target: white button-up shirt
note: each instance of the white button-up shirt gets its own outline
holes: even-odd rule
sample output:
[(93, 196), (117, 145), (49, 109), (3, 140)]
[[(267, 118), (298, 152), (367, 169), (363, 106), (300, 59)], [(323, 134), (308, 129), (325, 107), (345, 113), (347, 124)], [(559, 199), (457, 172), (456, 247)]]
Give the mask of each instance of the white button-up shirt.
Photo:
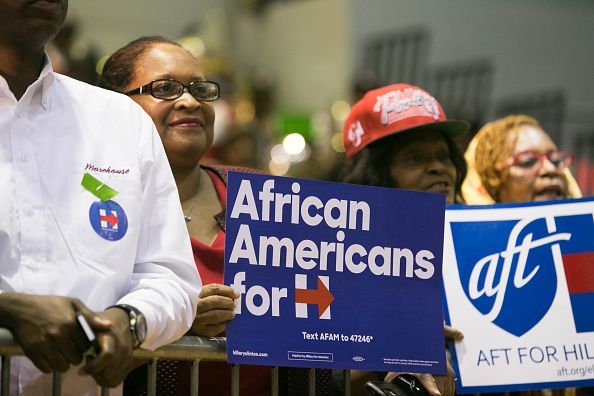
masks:
[[(159, 137), (151, 120), (138, 105), (125, 96), (94, 87), (53, 72), (48, 60), (40, 76), (18, 102), (4, 79), (0, 75), (0, 184), (2, 191), (0, 202), (0, 291), (77, 297), (92, 310), (101, 311), (117, 302), (136, 306), (145, 316), (147, 321), (147, 337), (142, 347), (152, 349), (180, 338), (191, 326), (201, 283), (193, 258), (176, 187)], [(26, 358), (12, 358), (12, 390), (22, 394), (41, 395), (50, 391), (51, 377), (40, 372)], [(80, 184), (85, 171), (119, 193), (111, 199), (121, 207), (121, 211), (97, 213), (91, 206), (100, 200)], [(74, 368), (63, 376), (63, 394), (97, 394), (93, 378), (78, 376)], [(119, 241), (106, 238), (114, 229), (122, 235), (124, 214), (127, 219), (127, 229)], [(108, 219), (110, 215), (120, 216), (118, 225)]]

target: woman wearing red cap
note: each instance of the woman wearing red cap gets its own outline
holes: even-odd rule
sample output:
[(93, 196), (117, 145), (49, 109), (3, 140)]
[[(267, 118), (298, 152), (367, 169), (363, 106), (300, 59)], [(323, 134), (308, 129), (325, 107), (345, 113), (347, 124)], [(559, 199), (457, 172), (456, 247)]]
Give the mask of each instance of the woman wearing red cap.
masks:
[[(467, 170), (463, 155), (452, 140), (467, 132), (470, 124), (459, 121), (448, 121), (441, 105), (429, 94), (420, 88), (406, 84), (395, 84), (367, 92), (361, 100), (354, 105), (345, 123), (343, 138), (346, 151), (347, 163), (343, 178), (343, 182), (385, 187), (389, 187), (445, 194), (447, 204), (459, 201), (461, 188)], [(454, 373), (448, 363), (448, 374), (443, 376), (424, 374), (416, 374), (431, 395), (453, 395), (455, 391)], [(352, 371), (353, 395), (364, 394), (363, 386), (366, 381), (379, 379), (376, 373)], [(462, 333), (446, 327), (446, 337), (454, 339), (462, 339)], [(399, 373), (387, 373), (386, 382), (394, 379)]]
[(406, 84), (396, 84), (367, 92), (361, 100), (354, 105), (345, 124), (343, 137), (348, 163), (342, 180), (351, 183), (389, 187), (446, 194), (446, 203), (453, 203), (459, 200), (461, 185), (466, 173), (466, 165), (464, 158), (452, 139), (466, 133), (470, 124), (460, 121), (448, 121), (440, 104), (430, 95), (419, 88)]

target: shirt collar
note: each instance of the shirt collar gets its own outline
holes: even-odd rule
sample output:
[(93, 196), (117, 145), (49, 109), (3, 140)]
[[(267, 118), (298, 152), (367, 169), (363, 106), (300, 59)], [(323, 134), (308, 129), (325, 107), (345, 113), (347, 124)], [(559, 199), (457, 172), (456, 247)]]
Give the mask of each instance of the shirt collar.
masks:
[[(27, 89), (21, 100), (27, 102), (27, 105), (35, 102), (40, 103), (42, 107), (46, 110), (49, 108), (49, 94), (48, 96), (49, 89), (54, 79), (54, 75), (51, 61), (46, 53), (44, 53), (44, 62), (43, 67), (38, 77)], [(16, 101), (16, 99), (4, 77), (0, 76), (0, 101), (4, 95), (4, 97), (8, 96), (10, 101)]]
[(41, 81), (42, 87), (41, 100), (41, 104), (44, 110), (48, 110), (49, 106), (49, 96), (48, 92), (50, 87), (54, 80), (54, 75), (52, 66), (51, 61), (47, 53), (44, 53), (44, 65), (40, 74), (37, 81)]

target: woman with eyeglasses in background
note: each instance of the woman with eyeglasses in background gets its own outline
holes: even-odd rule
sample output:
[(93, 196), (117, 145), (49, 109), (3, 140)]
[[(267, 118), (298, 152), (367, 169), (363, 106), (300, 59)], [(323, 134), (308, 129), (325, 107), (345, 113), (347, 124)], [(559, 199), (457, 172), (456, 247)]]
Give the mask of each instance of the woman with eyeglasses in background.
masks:
[[(234, 318), (234, 301), (238, 296), (234, 290), (223, 284), (224, 242), (225, 238), (226, 168), (201, 166), (199, 162), (213, 143), (214, 109), (209, 103), (219, 98), (219, 85), (206, 79), (198, 60), (179, 44), (162, 37), (141, 37), (116, 51), (105, 63), (99, 86), (128, 95), (150, 115), (160, 135), (176, 182), (190, 237), (195, 261), (204, 285), (198, 300), (197, 316), (190, 331), (193, 335), (212, 336), (222, 334), (225, 329), (225, 323)], [(160, 361), (158, 367), (157, 395), (180, 395), (189, 394), (189, 363)], [(221, 396), (230, 394), (231, 374), (230, 367), (225, 363), (203, 362), (200, 366), (199, 394)], [(270, 368), (258, 366), (241, 366), (240, 392), (246, 395), (266, 395), (270, 393)], [(146, 393), (146, 367), (141, 367), (131, 373), (126, 382), (124, 392), (129, 395), (137, 395)]]
[[(572, 154), (558, 150), (555, 144), (534, 118), (526, 115), (511, 115), (486, 124), (479, 130), (468, 146), (465, 156), (468, 166), (468, 172), (462, 186), (462, 194), (467, 204), (485, 204), (540, 201), (581, 197), (581, 193), (569, 169), (572, 163)], [(551, 391), (554, 396), (591, 395), (592, 388), (561, 389)], [(542, 391), (523, 391), (521, 392), (512, 392), (512, 395), (533, 396), (548, 394)]]
[(467, 204), (481, 204), (537, 201), (580, 197), (581, 193), (569, 171), (573, 157), (568, 153), (558, 150), (554, 143), (534, 118), (524, 115), (511, 115), (487, 124), (481, 128), (469, 145), (465, 155), (468, 166), (468, 173), (462, 187), (463, 196)]

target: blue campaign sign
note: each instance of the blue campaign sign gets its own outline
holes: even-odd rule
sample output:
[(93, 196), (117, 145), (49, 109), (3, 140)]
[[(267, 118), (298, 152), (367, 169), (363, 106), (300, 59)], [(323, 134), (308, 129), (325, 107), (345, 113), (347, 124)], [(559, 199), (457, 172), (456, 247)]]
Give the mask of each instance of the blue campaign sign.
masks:
[(441, 373), (446, 372), (441, 295), (441, 274), (445, 201), (442, 195), (383, 188), (231, 172), (228, 179), (225, 255), (225, 281), (242, 295), (236, 303), (236, 317), (226, 327), (228, 359), (230, 363), (303, 367)]
[(594, 198), (578, 200), (554, 201), (543, 203), (515, 204), (467, 207), (453, 206), (447, 209), (444, 255), (444, 285), (446, 297), (446, 321), (464, 333), (464, 341), (455, 344), (453, 351), (454, 364), (459, 372), (458, 393), (492, 392), (594, 385), (594, 241)]

